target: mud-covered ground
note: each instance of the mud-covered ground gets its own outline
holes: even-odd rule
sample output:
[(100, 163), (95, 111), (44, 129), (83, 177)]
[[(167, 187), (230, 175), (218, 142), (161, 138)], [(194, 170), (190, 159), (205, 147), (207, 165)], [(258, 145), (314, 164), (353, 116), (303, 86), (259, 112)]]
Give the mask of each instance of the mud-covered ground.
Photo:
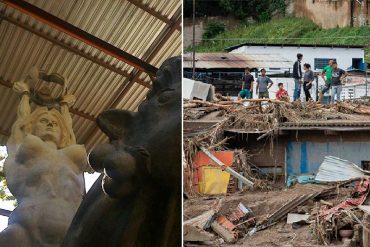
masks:
[[(278, 209), (284, 204), (290, 200), (300, 195), (314, 193), (330, 187), (327, 185), (307, 184), (305, 185), (297, 184), (289, 189), (282, 189), (271, 191), (249, 191), (218, 197), (195, 197), (184, 201), (184, 221), (199, 215), (208, 210), (222, 198), (222, 205), (219, 214), (227, 215), (235, 209), (240, 202), (252, 209), (257, 221), (261, 221)], [(264, 230), (258, 232), (251, 236), (248, 236), (238, 240), (236, 244), (230, 245), (224, 244), (221, 246), (234, 246), (267, 247), (287, 246), (296, 247), (323, 246), (318, 244), (310, 225), (303, 226), (297, 229), (293, 229), (291, 224), (286, 224), (286, 219), (282, 219), (279, 223)], [(337, 189), (338, 195), (334, 198), (327, 200), (335, 205), (345, 199), (350, 193), (351, 189), (346, 188)], [(306, 204), (310, 211), (315, 207), (315, 202), (311, 201)], [(342, 242), (336, 242), (329, 246), (343, 246)]]

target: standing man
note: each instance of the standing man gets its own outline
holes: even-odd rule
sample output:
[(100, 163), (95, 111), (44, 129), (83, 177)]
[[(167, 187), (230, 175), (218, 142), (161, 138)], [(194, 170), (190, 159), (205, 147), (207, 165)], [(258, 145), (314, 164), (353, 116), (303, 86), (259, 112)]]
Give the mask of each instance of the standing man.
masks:
[(325, 82), (325, 86), (324, 87), (321, 91), (319, 97), (319, 101), (322, 101), (323, 95), (327, 92), (328, 92), (331, 86), (332, 80), (333, 63), (334, 61), (335, 60), (331, 59), (328, 61), (328, 65), (323, 68), (321, 75)]
[(340, 96), (342, 89), (342, 82), (344, 78), (348, 76), (348, 73), (342, 69), (338, 68), (337, 62), (333, 61), (332, 66), (332, 68), (333, 66), (331, 83), (332, 85), (331, 100), (331, 104), (335, 103), (334, 102), (334, 98), (336, 95), (337, 101), (340, 101)]
[(268, 90), (273, 84), (272, 80), (268, 77), (266, 75), (266, 71), (265, 69), (261, 69), (261, 76), (259, 76), (257, 80), (256, 93), (259, 97), (257, 98), (269, 98), (269, 94)]
[(293, 98), (294, 101), (300, 99), (301, 90), (302, 80), (303, 75), (302, 72), (301, 63), (303, 56), (301, 53), (298, 53), (297, 56), (297, 61), (294, 63), (293, 68), (293, 77), (295, 82), (295, 86)]
[(250, 69), (248, 66), (246, 69), (245, 67), (245, 72), (242, 78), (242, 89), (239, 93), (238, 97), (239, 99), (241, 98), (252, 99), (253, 97), (253, 86), (254, 78), (252, 74), (250, 73)]

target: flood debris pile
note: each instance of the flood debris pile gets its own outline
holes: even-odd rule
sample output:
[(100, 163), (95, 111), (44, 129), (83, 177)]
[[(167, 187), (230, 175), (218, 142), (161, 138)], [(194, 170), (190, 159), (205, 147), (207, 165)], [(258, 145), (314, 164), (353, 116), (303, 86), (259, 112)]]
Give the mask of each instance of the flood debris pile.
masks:
[[(248, 246), (283, 246), (280, 244), (293, 244), (288, 246), (322, 246), (326, 245), (343, 246), (367, 246), (370, 236), (369, 224), (370, 205), (366, 205), (369, 191), (370, 178), (363, 178), (335, 184), (317, 185), (296, 185), (288, 191), (278, 191), (260, 192), (254, 191), (244, 194), (231, 195), (223, 198), (217, 197), (203, 197), (193, 198), (185, 201), (184, 208), (185, 219), (184, 224), (184, 240), (187, 246), (198, 245), (214, 245), (223, 243), (232, 244), (244, 244), (248, 242)], [(283, 240), (287, 235), (296, 237)]]
[[(361, 114), (370, 115), (370, 105), (368, 100), (362, 100), (338, 102), (334, 105), (323, 105), (315, 101), (303, 102), (299, 101), (289, 102), (281, 101), (273, 99), (247, 99), (249, 100), (231, 101), (220, 100), (212, 102), (197, 100), (184, 100), (184, 120), (206, 119), (212, 113), (212, 118), (225, 119), (229, 119), (229, 127), (250, 127), (249, 124), (253, 125), (254, 119), (257, 122), (263, 122), (260, 120), (268, 120), (269, 125), (259, 126), (259, 130), (268, 130), (274, 127), (276, 123), (287, 122), (296, 122), (311, 120), (327, 120), (340, 119), (349, 120), (353, 119), (353, 114)], [(219, 99), (225, 99), (223, 97)]]

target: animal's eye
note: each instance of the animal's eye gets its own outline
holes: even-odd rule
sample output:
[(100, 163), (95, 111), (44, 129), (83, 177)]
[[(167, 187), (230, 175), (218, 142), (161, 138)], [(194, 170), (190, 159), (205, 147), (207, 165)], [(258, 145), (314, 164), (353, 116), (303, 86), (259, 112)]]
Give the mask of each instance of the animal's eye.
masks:
[(167, 102), (172, 98), (173, 92), (175, 90), (169, 89), (166, 90), (161, 93), (160, 94), (158, 98), (158, 102), (161, 104), (163, 104)]
[(44, 118), (39, 121), (42, 123), (47, 123), (48, 122), (46, 118), (45, 120)]

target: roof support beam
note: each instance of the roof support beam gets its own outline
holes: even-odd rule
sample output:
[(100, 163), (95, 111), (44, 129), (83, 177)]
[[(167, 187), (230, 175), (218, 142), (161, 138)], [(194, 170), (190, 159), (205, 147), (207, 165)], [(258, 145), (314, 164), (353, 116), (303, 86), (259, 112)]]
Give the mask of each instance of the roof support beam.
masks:
[(126, 52), (83, 30), (41, 9), (25, 1), (21, 0), (0, 0), (9, 6), (18, 10), (52, 27), (89, 45), (134, 67), (141, 71), (147, 73), (148, 75), (155, 76), (157, 68), (146, 62)]
[[(165, 44), (176, 29), (176, 27), (180, 22), (181, 24), (181, 11), (177, 16), (176, 22), (175, 20), (172, 25), (169, 26), (161, 32), (155, 41), (154, 41), (152, 46), (147, 49), (147, 53), (143, 56), (145, 60), (146, 61), (150, 62)], [(113, 102), (110, 107), (111, 108), (115, 108), (121, 101), (126, 95), (127, 93), (134, 84), (136, 79), (138, 79), (140, 75), (140, 71), (135, 72), (137, 73), (133, 73), (131, 77), (127, 78), (125, 82), (121, 84), (124, 86), (121, 90), (118, 90), (119, 94)]]
[(7, 217), (9, 217), (12, 211), (11, 211), (4, 209), (0, 209), (0, 215)]
[[(141, 2), (141, 0), (127, 0), (127, 1), (145, 11), (163, 22), (169, 25), (173, 25), (173, 21), (171, 20), (166, 16), (164, 16), (164, 15), (148, 5)], [(176, 26), (177, 31), (178, 30), (181, 31), (181, 27), (178, 23)]]
[[(62, 48), (67, 50), (75, 54), (85, 58), (95, 63), (112, 71), (125, 77), (131, 76), (127, 71), (124, 71), (104, 61), (104, 59), (100, 59), (96, 56), (86, 53), (82, 50), (80, 50), (76, 47), (73, 47), (72, 45), (62, 41), (43, 32), (20, 20), (4, 15), (0, 13), (0, 20), (4, 20), (9, 22), (28, 31), (61, 47)], [(151, 84), (145, 81), (139, 79), (135, 82), (146, 87), (151, 88)]]
[[(93, 121), (95, 122), (95, 118), (94, 116), (81, 111), (76, 108), (72, 108), (71, 106), (70, 111), (70, 112), (79, 116), (83, 118), (88, 120)], [(13, 86), (9, 81), (7, 81), (0, 77), (0, 85), (1, 85), (10, 89), (12, 89), (12, 85)]]
[[(176, 31), (176, 27), (180, 24), (182, 20), (181, 13), (182, 9), (180, 7), (175, 14), (176, 18), (172, 23), (172, 24), (168, 26), (160, 33), (156, 39), (152, 44), (147, 50), (146, 54), (143, 56), (146, 61), (150, 62), (160, 50), (168, 40), (172, 34)], [(118, 94), (113, 100), (109, 107), (106, 109), (116, 108), (117, 106), (129, 91), (134, 84), (134, 81), (138, 79), (140, 75), (140, 71), (133, 71), (130, 77), (127, 77), (125, 81), (121, 84), (118, 90), (117, 89)], [(93, 134), (97, 129), (96, 124), (91, 130), (87, 137), (83, 142), (86, 146), (88, 143), (91, 139)]]

